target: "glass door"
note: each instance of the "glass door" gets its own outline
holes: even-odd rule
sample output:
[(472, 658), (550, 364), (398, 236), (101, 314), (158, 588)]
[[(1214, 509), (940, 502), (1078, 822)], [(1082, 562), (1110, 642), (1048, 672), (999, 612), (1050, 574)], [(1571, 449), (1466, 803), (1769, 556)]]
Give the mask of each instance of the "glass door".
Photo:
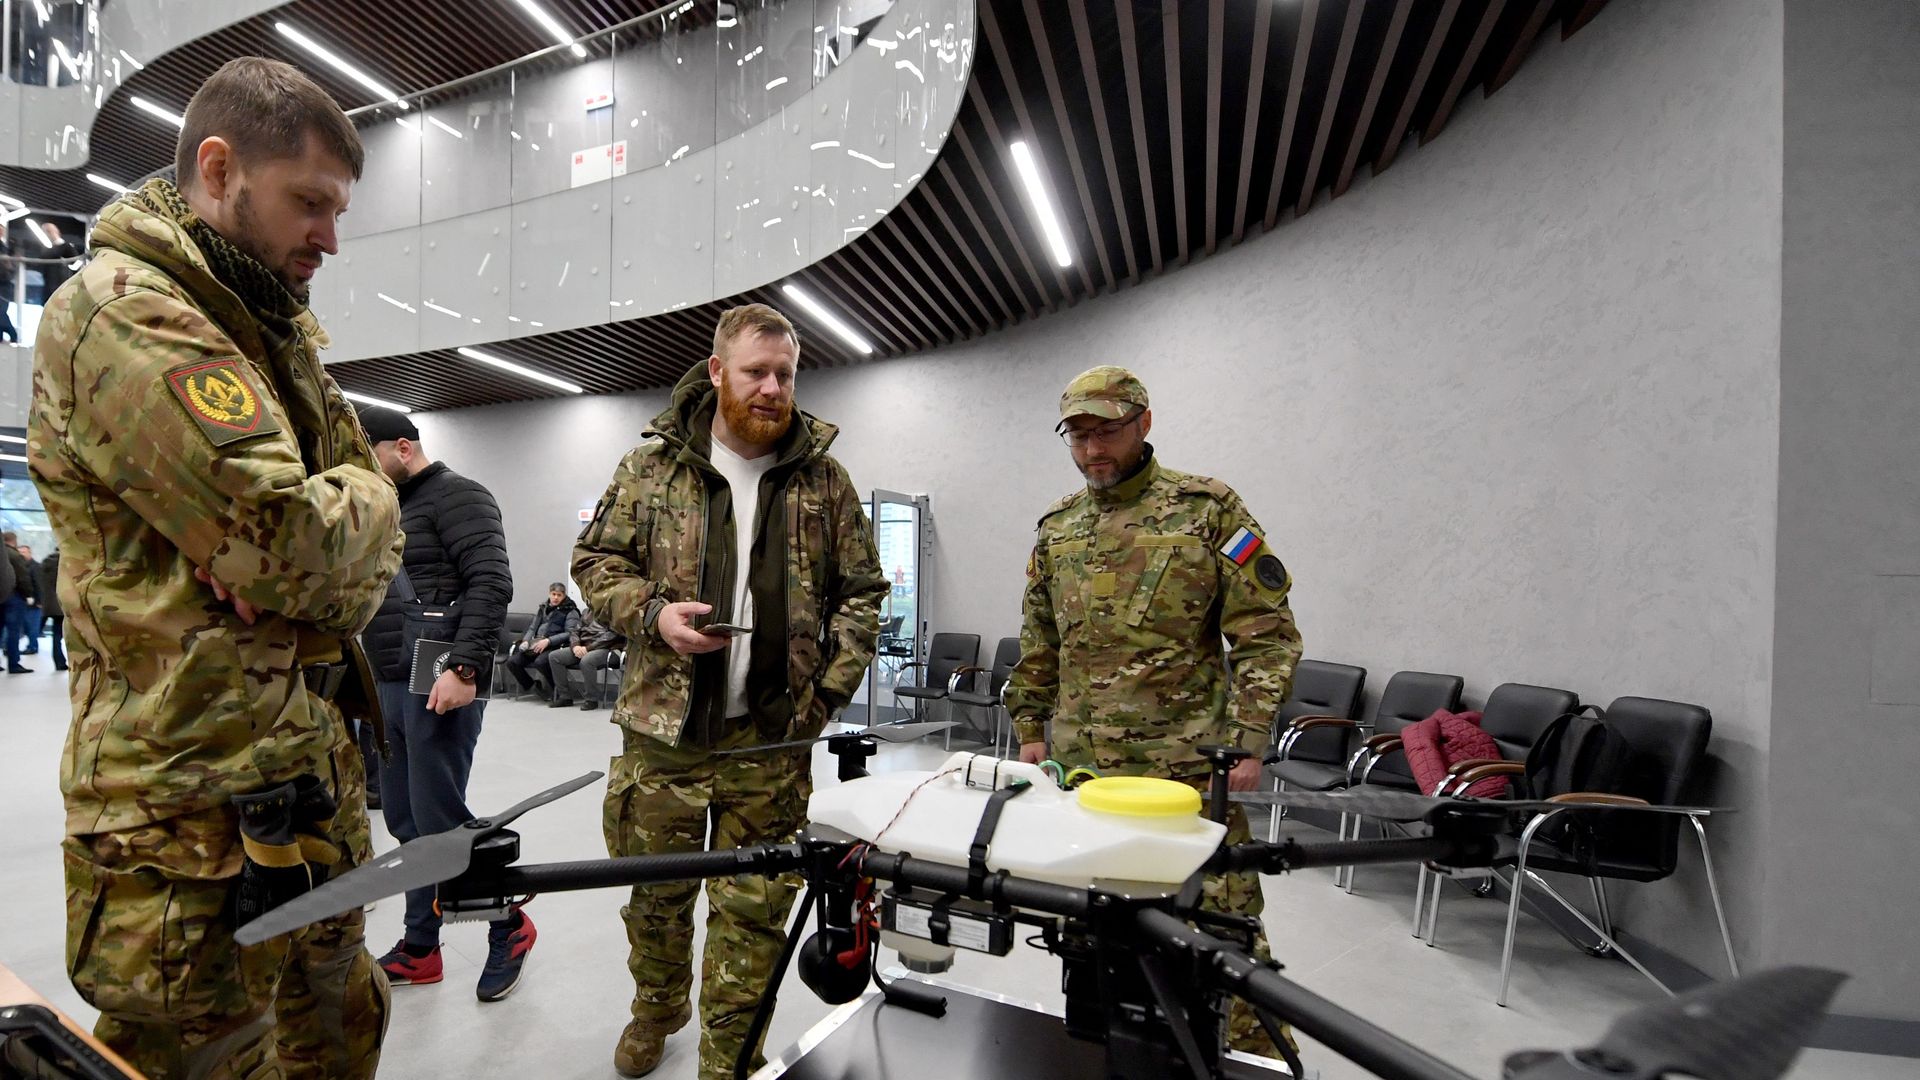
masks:
[(899, 685), (917, 685), (925, 673), (908, 665), (925, 659), (929, 625), (926, 601), (926, 555), (929, 548), (927, 496), (876, 490), (869, 506), (881, 568), (891, 587), (881, 606), (878, 648), (861, 696), (849, 710), (848, 720), (868, 724), (889, 722), (909, 717), (911, 710), (893, 698), (893, 688)]

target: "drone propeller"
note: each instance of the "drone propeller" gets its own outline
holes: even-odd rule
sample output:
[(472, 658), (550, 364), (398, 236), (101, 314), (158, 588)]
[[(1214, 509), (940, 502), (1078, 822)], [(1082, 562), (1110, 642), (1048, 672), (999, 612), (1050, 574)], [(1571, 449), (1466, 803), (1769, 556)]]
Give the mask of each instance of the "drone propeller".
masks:
[(1451, 810), (1498, 808), (1503, 811), (1534, 811), (1561, 808), (1564, 804), (1538, 801), (1461, 799), (1429, 797), (1388, 788), (1370, 786), (1338, 792), (1281, 791), (1277, 792), (1237, 792), (1230, 795), (1233, 802), (1263, 805), (1274, 805), (1357, 814), (1366, 817), (1398, 822), (1429, 820), (1436, 813)]
[(1821, 1022), (1832, 998), (1846, 976), (1834, 971), (1809, 967), (1783, 967), (1725, 983), (1716, 983), (1634, 1011), (1618, 1019), (1595, 1046), (1571, 1052), (1529, 1051), (1508, 1056), (1503, 1067), (1503, 1080), (1656, 1080), (1674, 1074), (1710, 1080), (1773, 1080), (1784, 1075)]
[(467, 871), (476, 845), (501, 831), (526, 812), (556, 800), (605, 776), (596, 770), (542, 791), (496, 816), (475, 819), (460, 827), (413, 840), (260, 916), (238, 929), (234, 938), (241, 945), (251, 945), (382, 898), (450, 880)]
[(897, 722), (805, 739), (726, 750), (716, 751), (717, 755), (730, 756), (763, 753), (777, 750), (801, 748), (838, 738), (871, 736), (885, 742), (897, 743), (910, 741), (955, 727), (957, 721), (937, 722)]

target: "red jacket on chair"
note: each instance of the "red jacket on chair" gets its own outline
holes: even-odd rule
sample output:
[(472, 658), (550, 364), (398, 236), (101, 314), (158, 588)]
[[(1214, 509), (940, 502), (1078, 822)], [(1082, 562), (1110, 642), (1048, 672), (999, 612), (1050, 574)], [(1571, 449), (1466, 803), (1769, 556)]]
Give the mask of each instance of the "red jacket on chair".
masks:
[[(1403, 747), (1409, 766), (1423, 794), (1432, 794), (1436, 786), (1445, 778), (1448, 767), (1456, 762), (1480, 758), (1497, 760), (1504, 757), (1496, 740), (1479, 727), (1482, 714), (1474, 711), (1453, 713), (1440, 709), (1427, 718), (1410, 725), (1401, 732)], [(1488, 798), (1504, 795), (1509, 787), (1509, 777), (1485, 777), (1471, 785), (1464, 794), (1471, 797)]]

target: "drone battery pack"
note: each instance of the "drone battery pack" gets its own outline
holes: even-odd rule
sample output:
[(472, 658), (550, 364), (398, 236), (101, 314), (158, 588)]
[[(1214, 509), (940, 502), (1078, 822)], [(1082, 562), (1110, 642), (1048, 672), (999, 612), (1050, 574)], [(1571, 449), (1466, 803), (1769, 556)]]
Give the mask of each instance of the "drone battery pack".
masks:
[(990, 904), (963, 898), (946, 898), (941, 894), (921, 889), (890, 889), (882, 895), (881, 928), (906, 936), (998, 956), (1007, 955), (1012, 949), (1014, 921), (1011, 913), (996, 912)]

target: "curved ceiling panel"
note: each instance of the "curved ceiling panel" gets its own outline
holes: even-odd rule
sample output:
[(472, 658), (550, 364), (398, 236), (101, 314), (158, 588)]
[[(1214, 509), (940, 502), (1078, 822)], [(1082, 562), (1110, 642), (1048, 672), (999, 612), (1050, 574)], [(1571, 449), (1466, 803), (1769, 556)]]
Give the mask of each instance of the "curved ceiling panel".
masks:
[[(979, 53), (950, 137), (928, 173), (882, 221), (833, 254), (785, 279), (679, 311), (503, 340), (489, 351), (553, 372), (598, 393), (668, 385), (707, 349), (718, 310), (751, 299), (791, 307), (780, 285), (798, 283), (820, 296), (873, 345), (873, 357), (896, 356), (971, 337), (1145, 280), (1283, 223), (1348, 189), (1363, 166), (1377, 172), (1391, 166), (1408, 138), (1435, 139), (1468, 93), (1496, 91), (1512, 79), (1544, 32), (1572, 35), (1602, 10), (1602, 0), (979, 0)], [(547, 44), (520, 20), (462, 18), (432, 0), (296, 0), (285, 8), (380, 63), (395, 86), (424, 86), (480, 71)], [(345, 387), (423, 408), (448, 408), (524, 399), (548, 392), (517, 378), (468, 368), (451, 349), (423, 348), (397, 355), (343, 361), (330, 368)], [(182, 102), (199, 80), (229, 57), (253, 52), (292, 60), (264, 17), (204, 37), (137, 74)], [(123, 153), (122, 175), (138, 176), (171, 158), (171, 139), (123, 110), (109, 146), (114, 95), (96, 126), (95, 160)], [(1028, 141), (1059, 205), (1072, 265), (1058, 267), (1022, 193), (1009, 145)], [(621, 0), (545, 0), (570, 28), (583, 33), (647, 9)], [(40, 172), (50, 197), (34, 203), (92, 211), (106, 195), (77, 176)], [(868, 359), (802, 317), (808, 367)], [(370, 105), (366, 91), (316, 71), (343, 104)], [(683, 19), (713, 21), (714, 0), (691, 0)], [(5, 169), (0, 184), (24, 187), (24, 170)]]
[[(104, 4), (99, 0), (48, 0), (42, 4), (10, 4), (12, 19), (0, 83), (0, 165), (34, 169), (81, 170), (89, 164), (94, 124), (109, 95), (113, 95), (148, 62), (188, 42), (281, 5), (286, 0), (232, 0), (217, 2), (160, 4), (133, 2)], [(33, 202), (36, 208), (67, 210), (77, 205)], [(117, 108), (130, 108), (130, 90)]]
[[(981, 0), (978, 55), (964, 105), (930, 174), (878, 226), (791, 278), (830, 304), (875, 348), (870, 356), (850, 348), (801, 314), (804, 366), (832, 366), (916, 352), (972, 337), (1146, 280), (1275, 227), (1348, 190), (1364, 166), (1377, 173), (1391, 166), (1409, 138), (1433, 140), (1469, 93), (1498, 91), (1512, 79), (1544, 32), (1570, 37), (1603, 9), (1606, 0), (1007, 0)], [(561, 375), (596, 393), (667, 386), (710, 349), (712, 326), (724, 307), (753, 300), (793, 309), (778, 283), (660, 316), (519, 338), (493, 349), (501, 356)], [(430, 351), (334, 364), (331, 370), (344, 387), (427, 410), (544, 397), (551, 392), (516, 378), (470, 371), (451, 351)], [(1057, 266), (1023, 196), (1009, 144), (1029, 141), (1060, 205), (1072, 266)]]
[(973, 51), (974, 0), (740, 0), (725, 21), (649, 34), (633, 46), (618, 32), (604, 54), (560, 69), (499, 79), (428, 108), (383, 109), (362, 117), (368, 164), (342, 228), (341, 252), (315, 280), (312, 306), (334, 337), (329, 363), (430, 349), (482, 346), (694, 307), (778, 281), (819, 261), (882, 221), (923, 178), (939, 153), (962, 101)]

